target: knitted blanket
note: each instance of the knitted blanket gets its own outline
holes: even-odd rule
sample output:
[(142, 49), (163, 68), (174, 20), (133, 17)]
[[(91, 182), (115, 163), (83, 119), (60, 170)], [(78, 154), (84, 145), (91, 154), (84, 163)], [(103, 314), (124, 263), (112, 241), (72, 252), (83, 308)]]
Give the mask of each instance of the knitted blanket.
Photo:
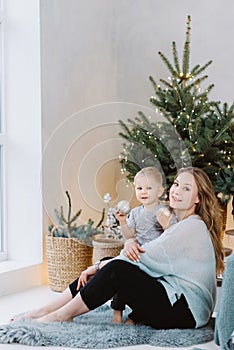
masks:
[(173, 347), (184, 347), (207, 342), (213, 340), (213, 330), (211, 324), (199, 329), (180, 329), (158, 330), (145, 326), (137, 326), (111, 323), (113, 310), (107, 305), (103, 305), (97, 309), (74, 319), (74, 322), (51, 323), (40, 323), (27, 320), (14, 322), (7, 325), (0, 326), (0, 343), (6, 344), (11, 343), (16, 343), (34, 346), (59, 346), (75, 348), (82, 348), (91, 349), (95, 348), (102, 349), (142, 344), (146, 344), (154, 346)]
[(234, 253), (228, 257), (226, 261), (226, 265), (222, 283), (221, 292), (217, 309), (217, 315), (215, 325), (215, 343), (220, 346), (222, 350), (227, 350), (234, 349), (234, 345), (232, 341), (232, 334), (234, 330)]

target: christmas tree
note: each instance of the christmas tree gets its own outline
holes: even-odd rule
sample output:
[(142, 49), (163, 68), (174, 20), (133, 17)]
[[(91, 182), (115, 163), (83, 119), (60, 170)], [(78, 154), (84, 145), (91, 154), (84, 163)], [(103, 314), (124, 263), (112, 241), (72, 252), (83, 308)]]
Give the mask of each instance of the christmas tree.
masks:
[(138, 170), (147, 166), (156, 166), (164, 173), (166, 186), (170, 186), (177, 171), (180, 167), (193, 166), (201, 168), (208, 174), (213, 184), (216, 193), (223, 203), (227, 203), (234, 194), (234, 157), (233, 153), (234, 139), (234, 103), (229, 107), (227, 103), (222, 104), (217, 101), (210, 101), (208, 96), (214, 85), (210, 85), (201, 92), (201, 85), (209, 77), (203, 73), (212, 62), (210, 61), (202, 66), (198, 64), (191, 69), (189, 64), (190, 58), (190, 45), (191, 19), (188, 15), (186, 36), (181, 63), (179, 61), (176, 42), (172, 42), (173, 65), (163, 53), (159, 52), (160, 57), (168, 69), (170, 74), (169, 80), (160, 79), (160, 85), (153, 77), (149, 77), (154, 89), (154, 94), (149, 100), (156, 109), (157, 121), (140, 111), (137, 116), (127, 122), (119, 121), (123, 130), (119, 135), (125, 139), (121, 156), (122, 171), (126, 174), (127, 178), (131, 181)]

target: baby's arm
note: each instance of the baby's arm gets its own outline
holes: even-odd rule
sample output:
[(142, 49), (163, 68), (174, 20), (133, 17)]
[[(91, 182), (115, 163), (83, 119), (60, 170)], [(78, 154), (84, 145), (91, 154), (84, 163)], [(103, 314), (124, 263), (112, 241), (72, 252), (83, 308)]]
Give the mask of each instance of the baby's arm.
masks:
[(120, 225), (121, 231), (125, 239), (135, 238), (135, 230), (127, 225), (127, 219), (126, 221), (127, 216), (126, 214), (122, 214), (120, 211), (116, 211), (115, 215), (118, 220)]
[(118, 211), (117, 210), (116, 215), (116, 216), (119, 221), (120, 227), (121, 227), (121, 231), (125, 239), (126, 239), (124, 247), (124, 255), (131, 260), (136, 262), (138, 261), (140, 257), (140, 253), (144, 253), (145, 251), (144, 249), (140, 247), (135, 236), (135, 232), (134, 228), (130, 227), (127, 225), (127, 221), (126, 219), (127, 215), (123, 214)]

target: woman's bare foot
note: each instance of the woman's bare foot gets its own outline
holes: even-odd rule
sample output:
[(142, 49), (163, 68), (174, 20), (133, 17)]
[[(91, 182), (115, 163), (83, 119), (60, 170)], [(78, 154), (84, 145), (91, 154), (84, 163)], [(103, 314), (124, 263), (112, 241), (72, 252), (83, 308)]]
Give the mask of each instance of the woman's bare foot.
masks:
[(123, 323), (122, 322), (122, 311), (116, 310), (115, 309), (113, 315), (112, 319), (112, 323), (119, 324)]
[(27, 312), (16, 316), (13, 316), (10, 320), (10, 322), (13, 322), (26, 319), (36, 319), (43, 316), (47, 315), (50, 312), (46, 309), (42, 308), (43, 309), (38, 309)]
[[(51, 302), (41, 307), (17, 316), (13, 316), (10, 321), (12, 322), (24, 319), (30, 319), (37, 320), (46, 316), (47, 315), (54, 313), (61, 308), (73, 300), (71, 293), (69, 288), (68, 288), (57, 298), (56, 298)], [(70, 320), (72, 320), (70, 316), (66, 318)]]
[(130, 325), (135, 325), (135, 322), (128, 317), (126, 320), (125, 324)]
[(71, 317), (67, 317), (63, 314), (62, 316), (61, 313), (57, 313), (56, 311), (41, 317), (35, 319), (36, 322), (46, 323), (57, 322), (72, 322), (73, 320), (73, 318)]

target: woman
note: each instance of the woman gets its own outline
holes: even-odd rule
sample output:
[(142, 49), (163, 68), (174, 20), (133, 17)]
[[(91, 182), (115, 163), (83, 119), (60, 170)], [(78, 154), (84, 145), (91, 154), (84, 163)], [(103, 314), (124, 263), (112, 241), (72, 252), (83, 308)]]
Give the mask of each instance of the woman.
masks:
[(135, 261), (130, 260), (122, 251), (120, 255), (110, 261), (103, 261), (90, 267), (81, 274), (80, 278), (75, 281), (66, 289), (58, 300), (46, 306), (23, 316), (35, 318), (40, 322), (46, 322), (67, 321), (98, 307), (110, 299), (117, 293), (132, 310), (129, 316), (130, 323), (140, 323), (151, 326), (157, 329), (168, 328), (188, 328), (201, 327), (207, 323), (212, 313), (215, 304), (216, 294), (216, 273), (220, 273), (223, 269), (223, 253), (220, 232), (221, 212), (209, 178), (200, 168), (182, 168), (178, 173), (170, 190), (170, 206), (174, 209), (178, 222), (171, 226), (158, 238), (144, 245), (144, 252), (140, 253), (140, 258)]

